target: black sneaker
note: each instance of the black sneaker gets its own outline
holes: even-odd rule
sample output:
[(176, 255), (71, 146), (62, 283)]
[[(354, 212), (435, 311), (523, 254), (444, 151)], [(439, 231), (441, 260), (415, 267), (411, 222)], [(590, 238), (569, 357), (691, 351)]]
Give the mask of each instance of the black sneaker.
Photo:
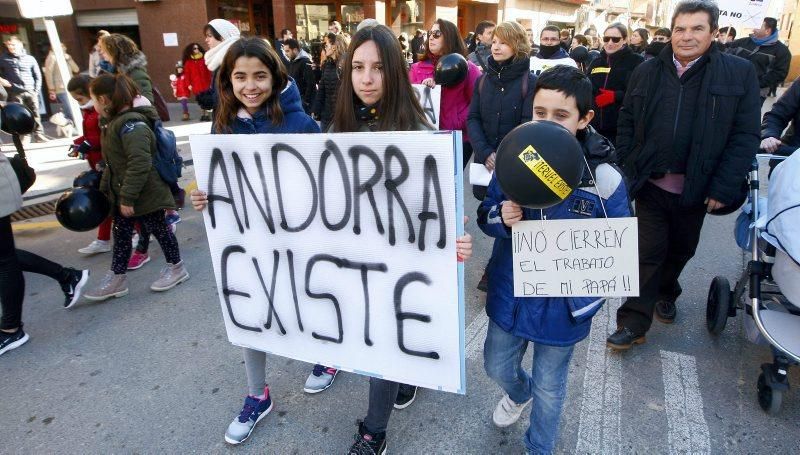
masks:
[(677, 310), (676, 307), (675, 302), (668, 300), (658, 300), (655, 305), (655, 318), (662, 323), (669, 324), (673, 323), (676, 317)]
[(635, 344), (641, 344), (646, 342), (645, 336), (636, 334), (627, 327), (620, 328), (614, 333), (607, 338), (607, 346), (616, 350), (628, 350)]
[(405, 384), (400, 384), (398, 392), (394, 405), (394, 409), (404, 409), (410, 405), (415, 399), (417, 391), (417, 387)]
[(61, 288), (65, 295), (64, 308), (71, 308), (80, 298), (82, 289), (87, 282), (90, 274), (89, 270), (77, 270), (70, 268), (65, 268), (65, 280), (61, 282)]
[(358, 422), (358, 431), (354, 436), (355, 441), (348, 451), (348, 455), (382, 455), (386, 453), (387, 447), (385, 439), (385, 433), (373, 434), (368, 433), (365, 428), (363, 422)]
[(20, 346), (24, 344), (29, 340), (29, 336), (25, 333), (21, 327), (17, 331), (13, 333), (9, 333), (0, 331), (0, 355), (1, 355)]

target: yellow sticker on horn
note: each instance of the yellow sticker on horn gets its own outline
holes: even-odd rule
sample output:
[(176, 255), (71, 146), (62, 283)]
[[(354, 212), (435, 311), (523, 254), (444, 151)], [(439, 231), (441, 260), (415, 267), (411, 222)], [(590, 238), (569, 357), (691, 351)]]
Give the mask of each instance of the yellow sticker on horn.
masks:
[(572, 189), (536, 150), (533, 146), (529, 145), (518, 157), (542, 182), (563, 200), (572, 192)]

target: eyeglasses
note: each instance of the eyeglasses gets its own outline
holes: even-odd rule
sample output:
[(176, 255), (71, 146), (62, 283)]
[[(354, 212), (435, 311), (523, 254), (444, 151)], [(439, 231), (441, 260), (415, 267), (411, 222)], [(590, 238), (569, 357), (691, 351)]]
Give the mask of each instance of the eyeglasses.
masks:
[(656, 42), (668, 42), (669, 40), (669, 38), (665, 36), (661, 35), (658, 35), (653, 37), (653, 41)]
[(441, 30), (432, 30), (428, 32), (429, 37), (437, 38), (437, 39), (442, 37), (443, 34)]
[(607, 43), (611, 41), (612, 41), (615, 43), (619, 43), (622, 39), (622, 37), (616, 37), (604, 36), (603, 38), (603, 42)]

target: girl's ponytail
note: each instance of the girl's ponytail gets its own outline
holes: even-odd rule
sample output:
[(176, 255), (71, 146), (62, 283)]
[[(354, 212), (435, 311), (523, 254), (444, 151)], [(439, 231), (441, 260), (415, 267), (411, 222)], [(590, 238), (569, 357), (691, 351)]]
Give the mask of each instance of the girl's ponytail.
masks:
[(111, 117), (115, 116), (125, 107), (132, 107), (134, 98), (139, 95), (139, 91), (134, 81), (124, 74), (111, 75), (113, 74), (103, 74), (94, 79), (90, 85), (90, 91), (95, 97), (104, 96), (112, 102), (106, 113)]

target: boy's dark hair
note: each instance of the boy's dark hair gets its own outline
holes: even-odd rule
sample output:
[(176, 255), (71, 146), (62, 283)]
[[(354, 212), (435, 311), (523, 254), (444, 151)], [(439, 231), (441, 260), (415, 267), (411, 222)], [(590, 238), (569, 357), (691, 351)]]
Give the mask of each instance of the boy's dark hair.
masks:
[(485, 31), (488, 28), (492, 28), (496, 26), (497, 25), (493, 22), (489, 21), (482, 21), (477, 24), (475, 31), (475, 35), (482, 35)]
[(557, 65), (543, 71), (538, 78), (534, 90), (534, 99), (538, 90), (554, 90), (574, 99), (581, 118), (585, 117), (591, 109), (592, 103), (592, 84), (588, 77), (578, 69), (570, 66), (562, 65)]
[(719, 34), (722, 35), (729, 35), (730, 37), (735, 39), (737, 34), (736, 29), (733, 27), (726, 26), (719, 29)]
[(299, 42), (295, 39), (288, 39), (283, 41), (283, 45), (287, 46), (291, 49), (300, 49)]
[(87, 75), (77, 75), (70, 79), (67, 85), (67, 91), (71, 93), (76, 93), (88, 97), (90, 96), (90, 91), (89, 87), (92, 81), (91, 77)]
[(671, 33), (672, 35), (671, 29), (665, 28), (658, 28), (654, 34), (654, 36), (666, 36), (667, 38), (671, 38)]
[(557, 26), (553, 25), (547, 25), (549, 26), (545, 26), (540, 33), (540, 39), (542, 34), (542, 33), (546, 31), (550, 31), (555, 32), (560, 36), (561, 31)]
[(775, 18), (769, 17), (765, 17), (763, 21), (764, 25), (765, 25), (770, 28), (770, 30), (774, 33), (777, 29), (777, 21)]
[(711, 31), (717, 30), (719, 26), (718, 22), (720, 13), (717, 3), (711, 0), (682, 0), (675, 8), (671, 22), (671, 28), (674, 29), (677, 16), (684, 14), (692, 14), (700, 12), (704, 12), (708, 14), (709, 18), (709, 23)]

